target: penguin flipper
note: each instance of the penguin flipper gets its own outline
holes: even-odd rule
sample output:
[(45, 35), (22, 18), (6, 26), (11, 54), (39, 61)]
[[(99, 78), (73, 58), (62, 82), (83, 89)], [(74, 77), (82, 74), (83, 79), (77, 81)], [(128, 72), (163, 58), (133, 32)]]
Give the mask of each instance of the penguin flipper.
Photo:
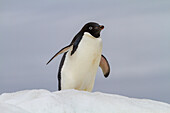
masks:
[(58, 52), (48, 61), (46, 65), (50, 63), (54, 58), (60, 54), (67, 52), (71, 47), (72, 45), (71, 44), (63, 48)]
[(106, 58), (102, 55), (101, 56), (100, 64), (99, 65), (102, 70), (105, 77), (109, 77), (108, 76), (110, 72), (110, 67), (108, 62)]

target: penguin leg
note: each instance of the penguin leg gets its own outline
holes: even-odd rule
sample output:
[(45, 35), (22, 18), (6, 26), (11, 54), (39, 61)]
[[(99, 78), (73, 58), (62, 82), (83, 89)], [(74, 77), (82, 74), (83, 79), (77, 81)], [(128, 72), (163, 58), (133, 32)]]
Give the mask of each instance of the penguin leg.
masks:
[(90, 83), (90, 84), (84, 91), (92, 92), (94, 85), (94, 83)]
[(85, 91), (92, 92), (93, 88), (93, 86), (91, 87), (84, 90)]

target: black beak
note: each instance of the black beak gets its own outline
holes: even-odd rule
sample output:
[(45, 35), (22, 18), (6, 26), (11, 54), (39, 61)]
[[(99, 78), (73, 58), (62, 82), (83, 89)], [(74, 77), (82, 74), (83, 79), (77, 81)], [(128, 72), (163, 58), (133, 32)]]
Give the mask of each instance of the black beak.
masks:
[(102, 25), (100, 25), (101, 30), (104, 29), (104, 26)]

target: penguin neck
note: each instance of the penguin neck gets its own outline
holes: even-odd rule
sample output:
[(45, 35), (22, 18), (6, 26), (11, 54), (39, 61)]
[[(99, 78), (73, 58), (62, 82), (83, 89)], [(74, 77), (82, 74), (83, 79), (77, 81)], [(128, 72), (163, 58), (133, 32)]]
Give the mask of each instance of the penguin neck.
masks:
[(89, 33), (87, 32), (84, 32), (84, 36), (90, 37), (91, 38), (95, 38), (93, 39), (97, 38), (93, 36)]

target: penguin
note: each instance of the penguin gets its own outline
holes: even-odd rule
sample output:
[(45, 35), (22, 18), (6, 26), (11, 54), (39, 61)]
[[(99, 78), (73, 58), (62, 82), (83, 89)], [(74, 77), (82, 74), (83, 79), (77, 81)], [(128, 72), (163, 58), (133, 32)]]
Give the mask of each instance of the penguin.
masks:
[(107, 60), (102, 53), (102, 40), (100, 36), (100, 32), (104, 29), (104, 26), (94, 22), (90, 22), (86, 24), (85, 24), (79, 32), (78, 32), (69, 45), (63, 48), (52, 57), (47, 63), (48, 64), (57, 56), (60, 54), (64, 53), (61, 60), (59, 67), (58, 74), (58, 90), (72, 89), (88, 91), (91, 92), (93, 88), (97, 71), (97, 70), (99, 66), (102, 70), (104, 75), (104, 77), (109, 77), (108, 76), (110, 72), (110, 68), (109, 64)]

